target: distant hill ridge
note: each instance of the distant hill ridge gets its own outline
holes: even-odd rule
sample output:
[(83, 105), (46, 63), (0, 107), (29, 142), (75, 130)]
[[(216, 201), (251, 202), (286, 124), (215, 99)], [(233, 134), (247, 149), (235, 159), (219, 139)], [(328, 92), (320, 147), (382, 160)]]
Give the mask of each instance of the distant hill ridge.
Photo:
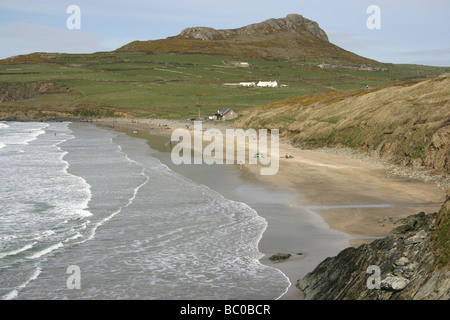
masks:
[(259, 23), (252, 24), (239, 28), (218, 30), (207, 27), (193, 27), (182, 30), (180, 34), (165, 39), (144, 41), (134, 41), (116, 50), (119, 51), (143, 51), (159, 53), (206, 54), (253, 58), (258, 59), (283, 59), (312, 57), (327, 58), (335, 58), (354, 63), (374, 63), (375, 61), (359, 56), (330, 43), (327, 34), (319, 26), (317, 22), (310, 20), (298, 14), (289, 14), (285, 18), (269, 19)]

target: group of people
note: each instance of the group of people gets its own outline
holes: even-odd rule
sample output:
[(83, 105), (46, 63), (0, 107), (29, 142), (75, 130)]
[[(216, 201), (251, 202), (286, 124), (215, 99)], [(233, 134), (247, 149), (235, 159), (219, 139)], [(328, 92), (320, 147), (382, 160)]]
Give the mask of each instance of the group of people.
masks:
[(283, 155), (281, 158), (291, 159), (295, 158), (293, 156), (287, 153), (286, 154), (283, 158)]
[(162, 124), (164, 125), (158, 124), (158, 127), (164, 127), (162, 128), (167, 130), (172, 129), (166, 124)]

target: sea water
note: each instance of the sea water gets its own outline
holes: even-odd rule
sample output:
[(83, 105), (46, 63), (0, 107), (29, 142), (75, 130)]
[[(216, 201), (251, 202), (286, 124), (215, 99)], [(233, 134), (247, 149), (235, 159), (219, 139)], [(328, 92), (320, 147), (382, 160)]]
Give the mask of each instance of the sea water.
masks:
[[(0, 128), (0, 299), (276, 299), (284, 294), (291, 283), (282, 272), (259, 262), (262, 255), (258, 250), (258, 243), (268, 224), (254, 209), (243, 203), (230, 200), (207, 187), (171, 170), (157, 159), (144, 140), (134, 139), (122, 133), (104, 129), (85, 123), (34, 123), (2, 122)], [(75, 275), (80, 286), (76, 289), (69, 285)], [(71, 266), (77, 266), (78, 274), (71, 274)]]

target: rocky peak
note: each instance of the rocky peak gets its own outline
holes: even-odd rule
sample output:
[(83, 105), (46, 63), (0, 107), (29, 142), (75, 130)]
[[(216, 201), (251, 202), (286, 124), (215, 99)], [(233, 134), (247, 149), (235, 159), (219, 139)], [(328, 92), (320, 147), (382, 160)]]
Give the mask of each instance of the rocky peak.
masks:
[(187, 28), (182, 31), (179, 35), (179, 37), (190, 39), (196, 39), (205, 41), (212, 40), (216, 40), (223, 39), (223, 31), (221, 30), (217, 30), (213, 28), (205, 27), (190, 27), (192, 28)]
[(244, 32), (249, 33), (256, 33), (261, 30), (264, 30), (266, 34), (271, 33), (276, 33), (285, 31), (289, 31), (297, 33), (300, 33), (306, 30), (310, 32), (317, 37), (322, 39), (328, 41), (328, 38), (326, 34), (319, 26), (317, 22), (307, 19), (300, 15), (296, 14), (290, 14), (283, 18), (275, 19), (273, 18), (259, 23), (246, 26), (240, 29)]
[(260, 35), (277, 34), (283, 32), (292, 32), (300, 34), (307, 31), (319, 38), (328, 42), (328, 38), (326, 34), (319, 26), (317, 22), (308, 19), (298, 14), (289, 14), (285, 18), (273, 19), (275, 18), (269, 19), (259, 23), (253, 24), (237, 29), (217, 30), (212, 28), (204, 27), (194, 27), (185, 29), (180, 33), (179, 37), (190, 39), (206, 40), (221, 40), (240, 35), (245, 35), (249, 36)]

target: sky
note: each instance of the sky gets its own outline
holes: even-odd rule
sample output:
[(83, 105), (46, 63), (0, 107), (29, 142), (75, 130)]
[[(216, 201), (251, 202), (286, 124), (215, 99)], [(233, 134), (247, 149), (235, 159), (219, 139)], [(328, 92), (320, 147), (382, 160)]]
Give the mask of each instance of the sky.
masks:
[[(316, 21), (327, 34), (331, 42), (347, 50), (368, 58), (387, 63), (403, 63), (439, 66), (450, 66), (450, 0), (285, 0), (225, 0), (89, 0), (16, 0), (12, 1), (0, 0), (0, 59), (22, 54), (38, 52), (87, 53), (114, 50), (134, 40), (154, 40), (176, 35), (188, 27), (201, 26), (219, 29), (232, 29), (274, 18), (281, 18), (291, 13), (301, 14), (306, 18)], [(68, 9), (72, 4), (79, 8), (79, 13)], [(368, 10), (374, 4), (379, 11)]]

